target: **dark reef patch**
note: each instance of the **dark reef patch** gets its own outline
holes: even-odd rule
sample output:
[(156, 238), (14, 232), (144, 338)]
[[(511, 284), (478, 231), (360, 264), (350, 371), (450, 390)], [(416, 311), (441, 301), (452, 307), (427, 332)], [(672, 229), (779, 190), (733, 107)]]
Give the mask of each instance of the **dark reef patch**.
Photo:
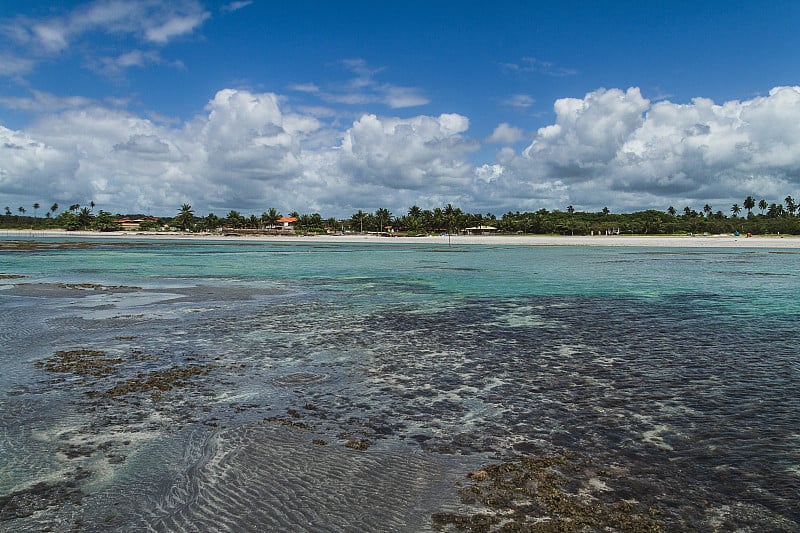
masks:
[(537, 457), (519, 457), (514, 460), (488, 465), (467, 474), (468, 483), (459, 489), (462, 503), (471, 506), (469, 513), (439, 512), (432, 516), (434, 529), (477, 532), (503, 531), (551, 532), (615, 531), (637, 533), (657, 533), (665, 530), (660, 520), (662, 513), (658, 507), (632, 499), (623, 499), (608, 486), (615, 477), (605, 471), (596, 469), (588, 460), (567, 452), (562, 454)]
[(59, 507), (69, 504), (80, 505), (84, 497), (84, 493), (79, 488), (80, 483), (91, 476), (90, 472), (79, 467), (75, 471), (64, 474), (65, 479), (60, 481), (39, 482), (31, 486), (0, 497), (0, 521), (7, 521), (31, 516), (35, 513), (51, 507)]

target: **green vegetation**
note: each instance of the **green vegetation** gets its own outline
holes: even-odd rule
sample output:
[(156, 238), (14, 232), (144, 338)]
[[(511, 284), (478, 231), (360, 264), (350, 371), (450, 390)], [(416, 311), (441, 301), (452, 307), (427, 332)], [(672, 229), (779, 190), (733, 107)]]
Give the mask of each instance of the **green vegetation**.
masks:
[[(387, 209), (381, 208), (372, 213), (359, 210), (346, 219), (324, 218), (319, 213), (307, 214), (291, 213), (287, 216), (296, 219), (291, 223), (294, 233), (309, 234), (345, 231), (349, 232), (392, 233), (415, 235), (438, 233), (457, 233), (469, 228), (491, 226), (499, 232), (509, 234), (538, 234), (579, 235), (600, 234), (645, 235), (750, 233), (755, 234), (800, 234), (800, 208), (791, 196), (786, 196), (783, 203), (771, 203), (748, 196), (742, 202), (733, 204), (728, 210), (715, 210), (707, 203), (699, 212), (686, 205), (681, 211), (670, 205), (665, 211), (653, 210), (616, 214), (605, 208), (598, 212), (580, 212), (570, 205), (564, 211), (543, 209), (533, 212), (509, 212), (498, 217), (491, 213), (468, 213), (451, 204), (431, 209), (423, 209), (415, 205), (409, 208), (406, 214), (394, 215)], [(38, 217), (39, 202), (32, 204), (33, 216), (28, 215), (25, 205), (13, 209), (7, 205), (0, 217), (0, 229), (50, 229), (112, 231), (123, 229), (219, 232), (283, 232), (282, 214), (274, 206), (260, 214), (245, 215), (232, 209), (224, 218), (211, 213), (203, 216), (196, 215), (191, 205), (185, 202), (174, 217), (149, 217), (139, 214), (117, 215), (101, 210), (95, 215), (93, 201), (86, 206), (74, 204), (57, 214), (60, 206), (54, 202), (43, 218)]]

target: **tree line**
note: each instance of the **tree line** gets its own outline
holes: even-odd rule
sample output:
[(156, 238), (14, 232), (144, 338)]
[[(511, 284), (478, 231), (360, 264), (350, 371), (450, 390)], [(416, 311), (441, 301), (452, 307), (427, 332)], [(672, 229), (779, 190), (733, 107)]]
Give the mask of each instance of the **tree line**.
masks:
[[(568, 205), (564, 211), (541, 209), (534, 212), (508, 212), (498, 217), (491, 213), (469, 213), (451, 204), (425, 210), (414, 204), (406, 213), (396, 215), (383, 207), (371, 213), (359, 210), (346, 219), (324, 218), (319, 213), (303, 214), (289, 212), (294, 230), (301, 233), (348, 232), (388, 232), (412, 235), (439, 233), (458, 233), (468, 228), (491, 227), (502, 233), (580, 235), (613, 233), (618, 234), (652, 234), (705, 233), (800, 234), (800, 207), (790, 195), (781, 203), (772, 203), (749, 196), (740, 204), (732, 204), (728, 213), (713, 209), (708, 203), (699, 211), (687, 206), (680, 211), (671, 206), (664, 211), (650, 210), (617, 214), (604, 207), (600, 212), (581, 212)], [(229, 230), (269, 231), (280, 229), (283, 215), (274, 207), (259, 214), (245, 215), (233, 209), (221, 217), (211, 213), (198, 217), (189, 203), (182, 204), (174, 217), (149, 217), (139, 214), (113, 214), (102, 209), (95, 213), (95, 203), (91, 200), (87, 205), (73, 204), (61, 212), (56, 202), (39, 218), (40, 203), (32, 203), (33, 217), (23, 205), (14, 212), (7, 205), (0, 221), (0, 227), (9, 228), (112, 231), (122, 229), (120, 221), (125, 218), (141, 220), (140, 230), (172, 229), (183, 231), (210, 232)]]

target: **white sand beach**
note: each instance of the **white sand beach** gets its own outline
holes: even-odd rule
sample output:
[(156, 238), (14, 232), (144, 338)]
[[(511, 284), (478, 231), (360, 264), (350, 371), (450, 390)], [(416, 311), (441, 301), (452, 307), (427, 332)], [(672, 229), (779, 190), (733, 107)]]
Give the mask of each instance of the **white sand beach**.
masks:
[(684, 248), (757, 248), (800, 249), (800, 236), (785, 236), (707, 235), (664, 236), (620, 235), (576, 236), (532, 235), (497, 235), (471, 236), (467, 235), (408, 237), (397, 237), (355, 233), (306, 236), (272, 235), (243, 235), (237, 236), (203, 233), (155, 232), (110, 232), (104, 233), (87, 231), (69, 232), (61, 230), (0, 230), (0, 237), (24, 239), (53, 238), (95, 238), (100, 239), (163, 240), (168, 239), (210, 241), (236, 241), (350, 243), (411, 244), (427, 243), (445, 245), (466, 245), (577, 246), (646, 247)]

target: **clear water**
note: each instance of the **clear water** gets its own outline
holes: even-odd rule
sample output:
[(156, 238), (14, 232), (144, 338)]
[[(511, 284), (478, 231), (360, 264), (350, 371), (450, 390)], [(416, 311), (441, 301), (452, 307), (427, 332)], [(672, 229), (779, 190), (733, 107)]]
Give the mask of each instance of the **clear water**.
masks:
[[(569, 452), (614, 475), (604, 481), (575, 479), (577, 483), (658, 508), (665, 530), (800, 530), (800, 254), (784, 250), (459, 246), (293, 242), (283, 243), (92, 241), (92, 246), (0, 252), (0, 274), (25, 276), (0, 280), (0, 499), (0, 530), (121, 530), (272, 529), (348, 531), (429, 529), (432, 512), (459, 509), (456, 485), (472, 468), (517, 457)], [(106, 377), (47, 371), (41, 366), (58, 351), (98, 349), (123, 361)], [(207, 370), (155, 395), (154, 387), (121, 396), (102, 395), (116, 384), (198, 364)], [(15, 510), (24, 498), (35, 502), (35, 513)], [(367, 440), (368, 450), (352, 450), (343, 443)]]

